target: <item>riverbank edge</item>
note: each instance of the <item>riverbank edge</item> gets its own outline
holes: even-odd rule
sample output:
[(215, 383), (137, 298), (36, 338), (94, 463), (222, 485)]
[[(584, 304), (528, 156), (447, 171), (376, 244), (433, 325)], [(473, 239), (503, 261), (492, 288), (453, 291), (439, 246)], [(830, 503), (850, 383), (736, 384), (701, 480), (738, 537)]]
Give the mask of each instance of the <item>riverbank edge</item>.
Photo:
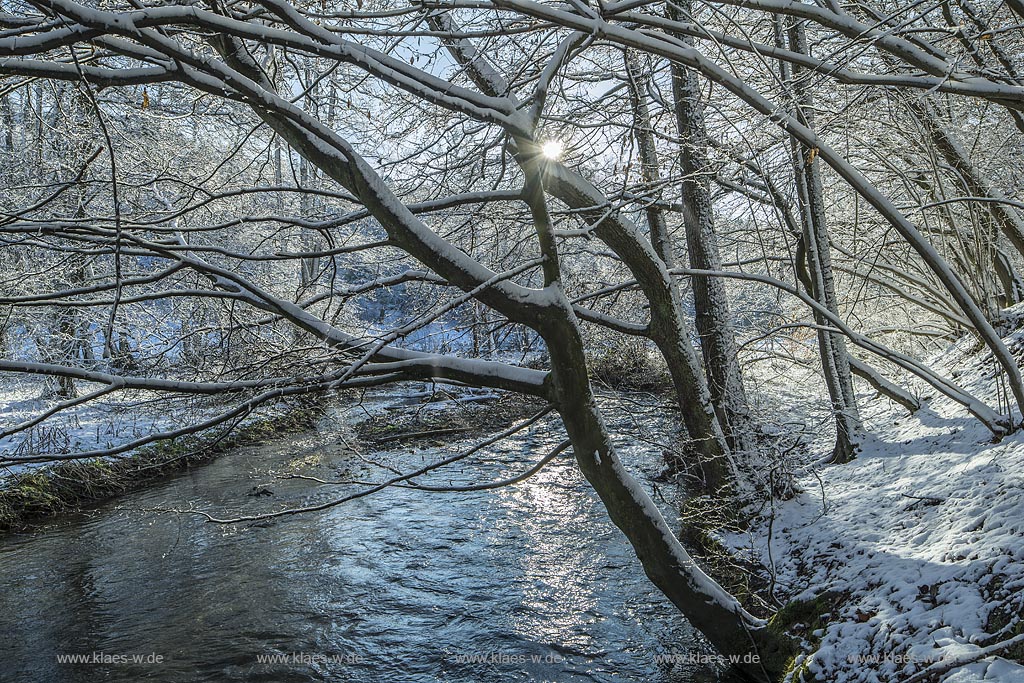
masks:
[(257, 418), (227, 431), (216, 426), (188, 436), (158, 441), (117, 459), (103, 458), (65, 461), (11, 475), (0, 487), (0, 535), (26, 532), (60, 516), (74, 513), (155, 484), (178, 472), (209, 462), (222, 453), (237, 447), (261, 443), (275, 435), (300, 432), (310, 428), (323, 416), (331, 399), (323, 394), (292, 399), (283, 413)]
[(764, 575), (765, 567), (735, 552), (720, 540), (724, 533), (741, 533), (752, 529), (757, 519), (747, 516), (737, 516), (729, 503), (737, 503), (736, 499), (727, 497), (714, 499), (708, 496), (695, 496), (683, 502), (678, 532), (680, 541), (701, 569), (739, 600), (743, 607), (756, 616), (765, 618), (771, 631), (793, 638), (795, 649), (786, 661), (780, 681), (801, 681), (801, 664), (818, 643), (813, 633), (828, 623), (828, 614), (847, 596), (827, 591), (810, 598), (788, 598), (780, 604), (773, 598), (770, 584)]
[[(117, 459), (101, 458), (65, 461), (15, 474), (0, 484), (0, 535), (28, 532), (61, 516), (75, 513), (159, 483), (170, 476), (193, 467), (207, 464), (220, 455), (235, 448), (262, 443), (275, 436), (302, 432), (314, 427), (337, 398), (325, 395), (310, 395), (292, 399), (283, 413), (256, 418), (227, 432), (215, 427), (184, 437), (159, 441)], [(512, 394), (501, 394), (486, 410), (468, 410), (463, 416), (473, 415), (463, 429), (438, 432), (430, 431), (436, 426), (427, 421), (419, 421), (420, 430), (410, 428), (410, 421), (401, 422), (382, 416), (371, 416), (353, 425), (358, 439), (371, 447), (381, 447), (384, 442), (414, 440), (452, 441), (475, 427), (505, 427), (539, 409), (543, 403)]]

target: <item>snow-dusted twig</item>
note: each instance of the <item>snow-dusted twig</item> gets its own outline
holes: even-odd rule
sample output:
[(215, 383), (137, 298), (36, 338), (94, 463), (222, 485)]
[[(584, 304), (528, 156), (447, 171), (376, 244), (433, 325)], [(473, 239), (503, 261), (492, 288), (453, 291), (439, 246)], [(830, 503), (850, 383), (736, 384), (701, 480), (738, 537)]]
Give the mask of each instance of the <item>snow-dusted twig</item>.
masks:
[(966, 653), (934, 663), (905, 680), (904, 683), (918, 683), (939, 676), (952, 670), (978, 661), (997, 654), (1024, 642), (1024, 634), (1019, 634), (1011, 638), (979, 649), (970, 653)]

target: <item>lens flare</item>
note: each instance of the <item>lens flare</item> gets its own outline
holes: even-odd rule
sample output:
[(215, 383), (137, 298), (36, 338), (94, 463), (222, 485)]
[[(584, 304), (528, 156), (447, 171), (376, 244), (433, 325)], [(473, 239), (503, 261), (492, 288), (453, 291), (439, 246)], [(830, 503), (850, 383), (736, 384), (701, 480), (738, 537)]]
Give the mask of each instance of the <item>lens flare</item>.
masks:
[(542, 143), (542, 153), (545, 158), (552, 160), (556, 160), (562, 157), (564, 149), (562, 142), (555, 140), (550, 140)]

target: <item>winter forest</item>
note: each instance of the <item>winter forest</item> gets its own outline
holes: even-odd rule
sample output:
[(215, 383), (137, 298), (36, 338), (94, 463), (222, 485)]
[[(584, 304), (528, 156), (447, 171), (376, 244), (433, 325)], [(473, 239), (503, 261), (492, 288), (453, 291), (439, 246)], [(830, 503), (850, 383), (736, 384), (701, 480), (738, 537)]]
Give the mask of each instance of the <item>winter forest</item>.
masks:
[(0, 0), (0, 681), (477, 681), (966, 683), (1024, 681), (1024, 7), (1022, 0), (410, 0)]

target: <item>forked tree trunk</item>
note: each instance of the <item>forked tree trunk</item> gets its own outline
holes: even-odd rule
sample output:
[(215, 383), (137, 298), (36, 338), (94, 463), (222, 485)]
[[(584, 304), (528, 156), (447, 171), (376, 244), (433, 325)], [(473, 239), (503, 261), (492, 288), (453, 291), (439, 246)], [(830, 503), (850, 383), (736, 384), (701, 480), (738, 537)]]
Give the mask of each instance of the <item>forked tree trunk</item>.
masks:
[(774, 630), (745, 611), (736, 599), (702, 571), (684, 549), (651, 499), (628, 473), (618, 457), (590, 390), (581, 338), (569, 307), (564, 303), (562, 317), (546, 325), (541, 334), (551, 341), (554, 397), (567, 432), (572, 442), (576, 460), (583, 474), (600, 497), (612, 521), (627, 537), (649, 578), (697, 629), (725, 656), (757, 655), (758, 661), (741, 662), (738, 668), (756, 681), (779, 681), (796, 650), (789, 637)]
[[(551, 362), (550, 400), (557, 406), (582, 473), (601, 498), (610, 517), (630, 541), (648, 577), (712, 643), (723, 655), (737, 657), (742, 671), (757, 681), (779, 680), (796, 649), (789, 637), (769, 629), (765, 623), (746, 612), (736, 599), (696, 566), (668, 525), (651, 498), (629, 474), (617, 456), (591, 388), (582, 338), (573, 309), (562, 289), (556, 240), (544, 196), (542, 162), (535, 157), (524, 164), (527, 181), (525, 196), (531, 208), (541, 250), (545, 257), (545, 287), (557, 294), (557, 302), (546, 308), (536, 327), (547, 346)], [(757, 662), (742, 658), (756, 653)]]
[[(586, 179), (560, 164), (549, 164), (544, 171), (546, 192), (573, 209), (580, 210), (582, 217), (595, 225), (593, 234), (609, 246), (631, 272), (649, 303), (651, 320), (648, 334), (661, 353), (668, 367), (683, 421), (689, 434), (693, 458), (699, 466), (705, 488), (715, 490), (735, 482), (735, 467), (692, 345), (678, 289), (666, 266), (650, 242), (643, 237), (632, 223), (618, 212), (606, 212), (606, 196)], [(468, 39), (460, 38), (446, 42), (453, 57), (466, 71), (478, 88), (487, 95), (514, 97), (505, 81)], [(427, 19), (433, 29), (456, 35), (462, 32), (447, 13), (436, 13)], [(536, 144), (531, 140), (517, 139), (516, 161), (523, 167), (528, 157), (523, 154)]]
[[(682, 418), (690, 438), (690, 449), (707, 490), (714, 491), (735, 482), (735, 467), (691, 342), (678, 288), (664, 264), (647, 241), (642, 241), (621, 217), (610, 218), (600, 209), (586, 216), (591, 221), (602, 221), (594, 233), (620, 257), (636, 279), (650, 306), (650, 338), (658, 348), (667, 365)], [(571, 208), (583, 209), (603, 205), (606, 200), (603, 194), (586, 180), (562, 167), (548, 172), (548, 191)]]
[[(559, 408), (581, 470), (605, 505), (613, 522), (624, 532), (649, 578), (724, 655), (757, 655), (759, 662), (739, 665), (755, 681), (777, 681), (794, 652), (794, 643), (745, 611), (738, 601), (699, 569), (681, 545), (651, 499), (624, 468), (616, 453), (591, 390), (581, 334), (572, 308), (560, 286), (556, 244), (547, 214), (541, 182), (551, 176), (531, 170), (537, 156), (522, 159), (527, 185), (524, 195), (535, 217), (547, 291), (542, 297), (522, 292), (507, 294), (499, 287), (479, 287), (482, 267), (420, 224), (346, 142), (334, 135), (330, 148), (321, 137), (323, 130), (310, 131), (270, 109), (255, 111), (299, 153), (358, 198), (400, 247), (444, 278), (516, 322), (534, 328), (545, 340), (553, 369), (540, 391)], [(260, 293), (263, 305), (329, 342), (353, 345), (354, 340), (295, 305)], [(260, 78), (229, 38), (210, 41), (233, 67)], [(236, 277), (224, 284), (247, 296)], [(493, 376), (482, 371), (481, 383), (493, 382)], [(474, 381), (465, 373), (457, 375), (462, 382)], [(216, 276), (226, 280), (227, 270)]]

